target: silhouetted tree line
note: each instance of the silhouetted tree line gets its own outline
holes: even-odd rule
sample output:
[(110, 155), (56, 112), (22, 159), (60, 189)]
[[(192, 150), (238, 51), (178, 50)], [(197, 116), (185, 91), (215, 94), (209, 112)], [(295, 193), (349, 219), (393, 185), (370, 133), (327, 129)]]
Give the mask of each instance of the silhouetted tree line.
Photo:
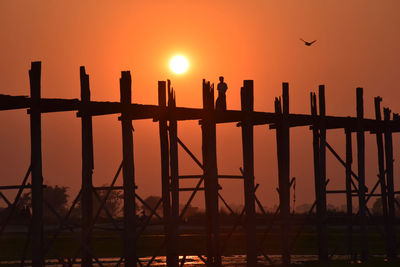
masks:
[[(69, 204), (70, 196), (68, 191), (68, 187), (55, 185), (56, 186), (46, 185), (43, 190), (43, 214), (45, 222), (50, 223), (56, 223), (68, 213), (69, 209)], [(97, 190), (98, 198), (93, 193), (93, 216), (95, 216), (101, 205), (101, 201), (109, 194), (99, 215), (98, 222), (106, 222), (110, 221), (109, 215), (119, 221), (123, 215), (123, 192), (118, 190), (113, 190), (107, 193), (107, 190)], [(136, 208), (137, 218), (142, 221), (146, 220), (152, 214), (154, 209), (157, 214), (152, 216), (150, 221), (156, 223), (163, 214), (162, 203), (159, 204), (161, 197), (151, 195), (144, 199), (145, 204), (137, 201)], [(10, 223), (25, 223), (30, 220), (31, 214), (31, 193), (29, 192), (22, 195), (11, 218)], [(181, 223), (198, 224), (202, 224), (206, 222), (205, 212), (197, 207), (189, 206), (186, 209)], [(235, 206), (234, 213), (223, 207), (220, 210), (220, 220), (222, 224), (233, 224), (244, 219), (239, 217), (243, 206)], [(297, 210), (293, 210), (292, 215), (292, 222), (301, 221), (307, 218), (312, 220), (316, 213), (311, 213), (310, 217), (307, 216), (312, 205), (304, 204), (299, 206)], [(342, 218), (346, 217), (346, 212), (343, 207), (339, 208), (332, 205), (328, 205), (327, 210), (330, 222), (336, 222), (341, 223)], [(266, 224), (276, 219), (274, 209), (267, 209), (266, 214), (262, 214), (260, 210), (257, 211), (257, 221), (261, 224)], [(378, 218), (382, 216), (382, 204), (380, 198), (376, 198), (372, 205), (371, 210), (372, 214)], [(81, 215), (81, 201), (79, 200), (72, 211), (70, 220), (79, 222)], [(6, 208), (0, 208), (0, 222), (5, 219), (12, 208), (8, 207)], [(396, 214), (400, 214), (400, 209), (396, 204)], [(184, 205), (180, 205), (180, 213), (184, 209)], [(400, 204), (400, 197), (395, 198)], [(107, 209), (109, 216), (104, 210)], [(353, 211), (357, 211), (356, 206)]]
[[(58, 223), (60, 219), (65, 217), (70, 208), (68, 203), (70, 198), (68, 187), (55, 185), (56, 186), (46, 185), (43, 189), (43, 217), (45, 222), (50, 223)], [(18, 202), (11, 218), (10, 223), (25, 223), (30, 220), (32, 207), (31, 204), (32, 199), (31, 196), (31, 191), (23, 194)], [(123, 194), (118, 191), (112, 190), (106, 200), (104, 205), (113, 218), (118, 218), (121, 214), (122, 208)], [(99, 197), (102, 201), (107, 194), (107, 190), (98, 190), (99, 199), (93, 193), (93, 216), (95, 216), (101, 204)], [(73, 221), (79, 221), (81, 216), (81, 202), (80, 198), (71, 213), (70, 219)], [(12, 209), (10, 206), (5, 208), (0, 208), (0, 221), (4, 220)], [(108, 216), (103, 208), (99, 215), (99, 220), (107, 220)]]

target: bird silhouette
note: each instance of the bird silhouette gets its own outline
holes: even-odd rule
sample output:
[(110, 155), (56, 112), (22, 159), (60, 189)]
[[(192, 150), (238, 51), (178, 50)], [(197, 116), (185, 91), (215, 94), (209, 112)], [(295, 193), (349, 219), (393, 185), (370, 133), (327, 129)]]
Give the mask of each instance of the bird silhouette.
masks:
[(306, 46), (310, 46), (318, 40), (311, 41), (313, 42), (308, 42), (304, 40), (301, 38), (300, 37), (301, 42), (302, 40)]

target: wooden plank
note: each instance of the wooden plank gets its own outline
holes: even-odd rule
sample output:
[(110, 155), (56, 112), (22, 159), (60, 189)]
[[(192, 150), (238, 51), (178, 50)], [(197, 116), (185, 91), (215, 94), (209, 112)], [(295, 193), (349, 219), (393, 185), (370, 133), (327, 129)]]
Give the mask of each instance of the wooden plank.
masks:
[(284, 265), (289, 265), (291, 260), (290, 253), (290, 244), (289, 239), (290, 235), (289, 231), (290, 231), (290, 189), (290, 160), (289, 127), (287, 118), (289, 114), (289, 94), (288, 90), (289, 88), (288, 83), (283, 83), (283, 110), (280, 99), (275, 99), (275, 111), (278, 116), (279, 114), (281, 118), (277, 125), (276, 134), (277, 146), (279, 191), (280, 209), (280, 215), (281, 223), (280, 227), (281, 233), (281, 238), (282, 260)]
[[(384, 133), (385, 145), (386, 170), (387, 191), (388, 203), (388, 229), (389, 235), (387, 239), (389, 245), (388, 256), (390, 259), (394, 259), (397, 257), (396, 238), (396, 232), (395, 228), (396, 224), (395, 211), (395, 206), (394, 183), (393, 160), (393, 147), (392, 134), (391, 130), (386, 128)], [(384, 108), (384, 120), (389, 122), (391, 112), (389, 108)]]
[(31, 171), (32, 187), (31, 191), (32, 193), (32, 266), (35, 267), (44, 266), (43, 251), (43, 193), (42, 161), (41, 140), (41, 116), (40, 109), (41, 87), (41, 62), (32, 62), (30, 72), (29, 70), (31, 99), (30, 114), (30, 124), (31, 146), (31, 163), (32, 173)]
[(189, 188), (180, 188), (176, 189), (176, 191), (185, 192), (199, 191), (203, 191), (206, 189), (199, 187), (200, 188), (196, 187), (191, 187)]
[[(346, 164), (344, 160), (342, 160), (342, 159), (329, 143), (325, 141), (325, 144), (328, 149), (339, 162), (345, 167), (346, 167)], [(358, 182), (358, 176), (351, 170), (350, 169), (351, 176), (357, 180)], [(352, 131), (346, 128), (345, 129), (346, 133), (347, 131), (351, 133)], [(355, 185), (354, 183), (353, 185)]]
[(0, 94), (0, 110), (5, 110), (20, 109), (29, 108), (30, 106), (30, 99), (26, 96), (15, 96)]
[(210, 82), (203, 81), (203, 106), (205, 117), (201, 126), (202, 128), (202, 141), (203, 163), (205, 198), (207, 229), (207, 266), (221, 266), (220, 244), (219, 231), (218, 206), (218, 177), (216, 151), (216, 124), (214, 114), (214, 88), (210, 84)]
[(366, 206), (365, 195), (366, 191), (365, 186), (365, 138), (364, 129), (361, 122), (364, 116), (363, 97), (363, 88), (356, 88), (357, 104), (357, 117), (359, 121), (357, 124), (357, 159), (358, 163), (359, 193), (359, 213), (360, 233), (361, 255), (361, 260), (365, 262), (368, 258), (368, 243), (367, 236), (366, 213)]
[(254, 95), (253, 80), (245, 80), (242, 88), (241, 89), (241, 109), (247, 115), (241, 125), (242, 131), (242, 141), (244, 181), (245, 209), (246, 214), (245, 221), (246, 241), (247, 249), (246, 253), (247, 259), (246, 266), (251, 267), (257, 265), (257, 250), (256, 227), (255, 199), (254, 190), (255, 187), (254, 176), (254, 127), (251, 122), (251, 118), (249, 115), (254, 109)]
[[(48, 99), (41, 99), (41, 105), (40, 112), (43, 113), (63, 112), (70, 111), (75, 111), (80, 109), (80, 105), (83, 103), (77, 99), (52, 99), (46, 98)], [(84, 101), (84, 104), (86, 105), (91, 101)]]
[(93, 221), (93, 204), (92, 181), (92, 176), (94, 167), (93, 152), (93, 144), (92, 121), (91, 116), (86, 115), (85, 111), (87, 107), (84, 105), (91, 101), (90, 100), (89, 76), (85, 73), (85, 67), (81, 66), (80, 71), (81, 99), (80, 111), (83, 115), (81, 118), (82, 163), (82, 179), (81, 208), (82, 224), (81, 241), (84, 247), (90, 248), (88, 250), (83, 248), (82, 255), (82, 267), (89, 267), (93, 266), (92, 256), (89, 250), (92, 250), (91, 241), (91, 233), (90, 229)]
[(130, 267), (136, 267), (137, 265), (136, 243), (135, 239), (136, 225), (135, 183), (134, 164), (133, 143), (132, 122), (131, 118), (127, 115), (131, 101), (131, 76), (129, 71), (124, 71), (121, 73), (120, 84), (120, 95), (122, 107), (121, 120), (122, 129), (123, 161), (123, 175), (124, 197), (124, 252), (125, 266)]
[(12, 204), (4, 194), (0, 191), (0, 196), (6, 203), (7, 204), (7, 208), (12, 208)]
[[(189, 149), (177, 136), (177, 141), (178, 143), (184, 150), (192, 159), (202, 170), (204, 169), (203, 165), (197, 158)], [(201, 177), (203, 176), (202, 174)]]
[[(245, 178), (241, 175), (218, 175), (218, 178), (221, 179), (238, 179), (240, 180)], [(179, 175), (179, 179), (197, 179), (202, 177), (204, 175)]]
[(11, 185), (7, 186), (0, 186), (0, 190), (13, 190), (27, 188), (32, 188), (32, 186), (30, 185)]

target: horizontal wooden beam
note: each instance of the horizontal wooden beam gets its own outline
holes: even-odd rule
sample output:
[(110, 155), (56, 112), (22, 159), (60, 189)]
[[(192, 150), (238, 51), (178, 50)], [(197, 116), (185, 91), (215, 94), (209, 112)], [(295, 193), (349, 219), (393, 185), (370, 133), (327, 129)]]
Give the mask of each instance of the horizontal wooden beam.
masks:
[[(217, 110), (211, 113), (199, 108), (193, 108), (177, 107), (171, 108), (154, 105), (131, 104), (127, 113), (132, 120), (147, 119), (152, 119), (156, 121), (163, 119), (180, 121), (187, 120), (200, 120), (200, 122), (210, 116), (214, 116), (217, 123), (227, 123), (242, 122), (248, 114), (238, 110)], [(366, 131), (373, 133), (378, 129), (389, 128), (393, 132), (400, 132), (400, 120), (380, 121), (372, 119), (359, 119), (352, 117), (324, 116), (324, 118), (303, 114), (288, 114), (286, 119), (290, 127), (310, 126), (317, 127), (323, 121), (326, 129), (334, 129), (347, 128), (355, 132), (357, 123)], [(60, 99), (42, 98), (39, 105), (41, 113), (69, 111), (78, 111), (77, 117), (84, 115), (97, 116), (121, 113), (122, 107), (120, 102), (105, 102), (93, 101), (83, 104), (77, 99)], [(13, 96), (0, 94), (0, 110), (29, 109), (31, 104), (31, 99), (26, 96)], [(276, 122), (281, 120), (282, 114), (270, 112), (259, 112), (253, 111), (250, 116), (252, 125), (261, 125), (270, 124), (271, 130), (276, 128)]]
[(0, 186), (0, 190), (7, 190), (14, 189), (27, 188), (31, 188), (33, 187), (29, 184), (27, 185), (14, 185), (4, 186)]
[[(339, 194), (343, 193), (344, 194), (348, 192), (345, 190), (327, 190), (326, 193), (329, 194)], [(358, 191), (353, 190), (352, 193), (357, 193)]]
[[(218, 178), (225, 179), (242, 179), (245, 178), (241, 175), (218, 175)], [(181, 179), (196, 179), (201, 178), (204, 176), (202, 175), (179, 175), (178, 178)]]

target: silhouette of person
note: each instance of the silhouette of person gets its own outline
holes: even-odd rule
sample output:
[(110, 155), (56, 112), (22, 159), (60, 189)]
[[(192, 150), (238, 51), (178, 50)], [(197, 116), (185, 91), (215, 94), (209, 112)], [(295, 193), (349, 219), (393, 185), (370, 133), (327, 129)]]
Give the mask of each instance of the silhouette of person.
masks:
[(219, 81), (217, 88), (218, 92), (218, 97), (216, 101), (216, 109), (219, 110), (226, 110), (226, 92), (228, 88), (226, 83), (224, 82), (224, 78), (225, 77), (221, 76), (219, 78), (220, 83)]

